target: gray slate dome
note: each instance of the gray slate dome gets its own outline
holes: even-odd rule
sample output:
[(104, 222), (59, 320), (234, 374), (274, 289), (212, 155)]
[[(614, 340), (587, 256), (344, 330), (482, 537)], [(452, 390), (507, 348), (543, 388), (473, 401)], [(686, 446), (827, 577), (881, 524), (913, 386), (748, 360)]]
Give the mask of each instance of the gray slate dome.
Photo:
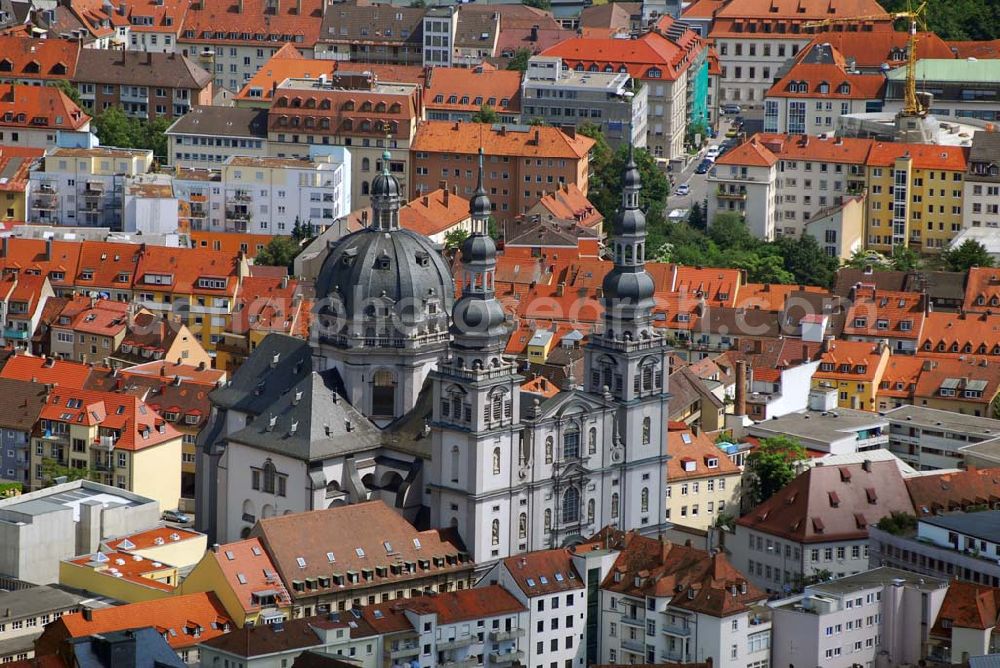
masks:
[(331, 303), (330, 315), (340, 315), (348, 321), (375, 322), (374, 306), (381, 298), (402, 309), (406, 320), (414, 319), (433, 327), (435, 323), (445, 330), (454, 300), (454, 283), (449, 269), (437, 248), (428, 238), (407, 229), (386, 231), (367, 228), (351, 234), (336, 243), (325, 260), (316, 282), (316, 298), (319, 303), (327, 297)]
[(617, 302), (623, 305), (637, 306), (652, 301), (655, 290), (654, 282), (649, 274), (644, 270), (633, 271), (616, 267), (605, 276), (602, 287), (605, 300), (613, 303)]
[(485, 190), (480, 187), (475, 193), (473, 198), (470, 203), (470, 213), (472, 217), (485, 219), (492, 215), (492, 207), (488, 196)]
[(401, 197), (401, 189), (398, 179), (391, 174), (387, 174), (383, 172), (378, 174), (373, 180), (370, 191), (371, 198), (384, 197)]
[(644, 234), (646, 230), (646, 223), (644, 213), (638, 209), (627, 209), (619, 212), (614, 229), (615, 234), (628, 235)]
[(463, 263), (473, 265), (480, 263), (490, 263), (495, 262), (497, 248), (492, 238), (484, 235), (477, 235), (468, 236), (463, 243), (461, 249), (461, 254)]
[(631, 155), (630, 156), (628, 162), (627, 162), (623, 176), (623, 187), (632, 187), (637, 188), (641, 187), (641, 178), (640, 173)]
[[(507, 336), (506, 316), (500, 303), (494, 299), (460, 299), (455, 305), (452, 318), (452, 332), (461, 337), (463, 341), (470, 339), (487, 339)], [(456, 338), (456, 344), (460, 339)]]

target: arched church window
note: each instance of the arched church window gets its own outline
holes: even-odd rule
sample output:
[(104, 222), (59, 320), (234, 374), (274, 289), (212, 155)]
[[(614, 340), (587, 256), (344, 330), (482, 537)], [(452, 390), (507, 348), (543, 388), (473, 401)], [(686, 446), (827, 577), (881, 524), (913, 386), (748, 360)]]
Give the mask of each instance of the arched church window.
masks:
[(588, 438), (588, 454), (596, 454), (597, 446), (597, 431), (596, 427), (591, 427), (589, 431)]
[(395, 395), (396, 387), (395, 376), (391, 371), (384, 369), (380, 369), (374, 375), (372, 386), (372, 416), (392, 417), (395, 412)]
[(458, 446), (453, 446), (451, 453), (451, 481), (457, 483), (459, 474), (460, 462), (460, 454)]
[(501, 451), (499, 447), (494, 448), (492, 455), (492, 470), (494, 475), (500, 474), (501, 470)]
[(617, 518), (619, 514), (619, 495), (617, 492), (612, 494), (611, 501), (611, 514), (610, 512), (612, 518)]
[(593, 523), (595, 519), (596, 503), (594, 499), (589, 499), (587, 507), (587, 523)]
[(361, 164), (362, 171), (366, 172), (370, 170), (370, 160), (368, 157), (364, 157), (363, 159), (362, 157), (362, 166)]
[(648, 363), (643, 366), (641, 371), (642, 383), (642, 389), (646, 391), (653, 389), (654, 371), (654, 366), (652, 363)]
[(553, 455), (553, 440), (552, 436), (546, 437), (544, 448), (545, 448), (544, 456), (545, 458), (545, 463), (550, 464), (552, 463)]
[(493, 421), (501, 421), (503, 410), (503, 401), (504, 397), (502, 392), (495, 392), (492, 397), (492, 417)]
[(563, 523), (570, 523), (578, 521), (580, 516), (580, 498), (578, 489), (575, 487), (569, 487), (565, 492), (563, 496), (562, 515), (562, 519)]
[(527, 514), (522, 512), (519, 516), (518, 525), (518, 533), (519, 539), (525, 539), (527, 532)]
[(631, 262), (633, 254), (631, 245), (626, 245), (625, 248), (625, 254), (624, 252), (626, 262)]
[(643, 445), (648, 445), (651, 441), (651, 421), (650, 417), (644, 417), (642, 424), (642, 441)]
[(648, 512), (649, 504), (649, 492), (648, 488), (644, 487), (641, 491), (641, 512)]
[(498, 519), (494, 519), (492, 522), (491, 533), (491, 544), (494, 546), (499, 545), (500, 539), (500, 523)]
[(551, 531), (552, 517), (552, 513), (551, 509), (545, 509), (544, 514), (544, 521), (543, 519), (545, 533)]

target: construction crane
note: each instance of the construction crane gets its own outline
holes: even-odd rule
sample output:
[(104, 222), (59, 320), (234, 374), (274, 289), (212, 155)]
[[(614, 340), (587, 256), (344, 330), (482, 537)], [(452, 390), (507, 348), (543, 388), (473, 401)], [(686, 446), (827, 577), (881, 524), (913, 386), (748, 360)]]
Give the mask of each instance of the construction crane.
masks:
[(904, 11), (862, 16), (846, 17), (804, 23), (803, 28), (818, 28), (867, 21), (895, 21), (905, 19), (910, 20), (910, 26), (907, 51), (906, 78), (905, 84), (903, 114), (907, 116), (925, 116), (928, 111), (917, 95), (917, 59), (916, 50), (918, 39), (918, 27), (926, 29), (925, 13), (927, 4), (926, 0), (914, 9)]

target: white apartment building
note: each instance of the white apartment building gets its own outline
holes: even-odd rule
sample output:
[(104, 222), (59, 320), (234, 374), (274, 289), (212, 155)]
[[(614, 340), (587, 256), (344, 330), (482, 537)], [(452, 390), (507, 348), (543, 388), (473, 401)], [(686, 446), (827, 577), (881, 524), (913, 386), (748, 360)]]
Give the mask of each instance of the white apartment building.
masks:
[(799, 50), (808, 44), (812, 36), (805, 34), (801, 35), (767, 36), (761, 35), (759, 39), (752, 39), (744, 34), (722, 34), (714, 38), (722, 72), (719, 90), (719, 103), (762, 104), (765, 97), (780, 69), (798, 54)]
[(806, 587), (803, 594), (771, 603), (774, 636), (772, 662), (776, 666), (822, 666), (826, 668), (848, 668), (879, 665), (915, 665), (924, 658), (925, 644), (948, 589), (948, 582), (892, 568), (878, 568), (851, 576)]
[[(919, 406), (903, 406), (883, 413), (888, 423), (888, 448), (901, 459), (918, 470), (952, 469), (962, 467), (964, 455), (961, 449), (974, 444), (996, 439), (1000, 434), (1000, 420)], [(971, 381), (986, 385), (986, 381)]]
[(769, 239), (779, 235), (799, 236), (815, 216), (841, 203), (844, 197), (862, 191), (865, 184), (865, 162), (872, 142), (866, 139), (809, 137), (778, 134), (762, 134), (721, 157), (711, 171), (708, 180), (717, 187), (708, 189), (709, 221), (718, 213), (732, 211), (744, 215), (751, 230), (758, 238)]
[(225, 197), (222, 184), (222, 175), (220, 169), (188, 168), (176, 167), (173, 173), (174, 192), (178, 199), (188, 204), (187, 214), (190, 227), (192, 231), (223, 230), (225, 223)]
[[(453, 49), (459, 14), (457, 5), (449, 7), (432, 7), (428, 9), (422, 20), (423, 36), (423, 67), (452, 67), (454, 57), (457, 57), (457, 49)], [(463, 64), (468, 64), (472, 61), (466, 60)]]
[(963, 184), (963, 227), (1000, 228), (1000, 135), (984, 132), (977, 132), (973, 137), (968, 167)]
[(148, 172), (152, 166), (153, 154), (151, 150), (98, 147), (94, 148), (55, 148), (48, 150), (36, 169), (31, 172), (29, 186), (29, 222), (53, 225), (92, 227), (108, 227), (114, 231), (122, 229), (125, 184), (126, 180)]
[(229, 157), (223, 165), (221, 186), (225, 197), (225, 208), (222, 231), (275, 235), (290, 234), (296, 221), (323, 227), (350, 213), (351, 172), (349, 152), (344, 147), (326, 147), (328, 155), (314, 159)]
[[(586, 637), (587, 611), (586, 582), (583, 575), (574, 566), (571, 552), (564, 547), (509, 557), (495, 564), (480, 580), (479, 587), (499, 584), (527, 609), (525, 626), (515, 631), (514, 635), (520, 638), (529, 655), (528, 665), (550, 665), (554, 663), (560, 667), (578, 667), (586, 665)], [(500, 633), (505, 638), (510, 634)]]
[(89, 607), (97, 602), (48, 585), (44, 585), (20, 590), (0, 592), (0, 609), (4, 610), (5, 614), (0, 625), (0, 664), (29, 659), (34, 656), (34, 640), (40, 636), (46, 624), (57, 619), (63, 615), (76, 612), (85, 606)]
[[(688, 663), (712, 658), (714, 665), (723, 668), (765, 668), (769, 665), (771, 642), (771, 617), (763, 603), (766, 596), (733, 567), (723, 553), (709, 554), (704, 551), (630, 533), (619, 537), (621, 552), (601, 586), (600, 610), (599, 663)], [(641, 570), (635, 570), (634, 564), (642, 564)], [(663, 585), (678, 582), (676, 587)]]
[(228, 157), (264, 157), (268, 156), (267, 135), (267, 109), (213, 106), (195, 106), (189, 113), (177, 119), (165, 132), (168, 139), (168, 159), (172, 165), (190, 168), (220, 168)]

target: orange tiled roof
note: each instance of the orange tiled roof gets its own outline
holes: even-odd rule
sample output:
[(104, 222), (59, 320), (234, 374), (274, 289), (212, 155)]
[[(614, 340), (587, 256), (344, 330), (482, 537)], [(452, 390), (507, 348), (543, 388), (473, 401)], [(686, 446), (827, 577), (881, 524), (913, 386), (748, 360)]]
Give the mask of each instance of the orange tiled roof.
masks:
[[(267, 102), (271, 100), (275, 87), (288, 78), (317, 78), (321, 75), (330, 75), (337, 69), (337, 61), (306, 58), (292, 43), (286, 43), (257, 71), (235, 96), (235, 100), (243, 100)], [(251, 91), (259, 91), (260, 95), (251, 95)]]
[[(883, 63), (893, 67), (905, 65), (909, 34), (905, 31), (879, 30), (865, 33), (861, 39), (856, 32), (825, 32), (817, 36), (800, 53), (818, 43), (827, 43), (842, 54), (843, 58), (852, 60), (858, 69), (879, 70)], [(918, 44), (917, 49), (919, 58), (950, 59), (956, 57), (947, 44), (934, 33), (922, 32), (918, 34)]]
[(1000, 622), (1000, 588), (956, 579), (950, 582), (930, 634), (936, 637), (951, 638), (955, 628), (962, 629), (990, 630), (996, 628)]
[[(555, 384), (544, 376), (539, 375), (537, 377), (527, 381), (521, 385), (521, 392), (538, 395), (546, 398), (550, 398), (558, 394), (560, 390)], [(523, 347), (517, 354), (524, 353)]]
[(102, 542), (112, 551), (119, 550), (133, 552), (137, 550), (144, 550), (182, 541), (195, 539), (203, 535), (195, 531), (177, 527), (163, 526), (130, 534)]
[[(965, 359), (940, 357), (936, 358), (916, 357), (921, 363), (922, 368), (913, 393), (915, 398), (939, 399), (944, 398), (956, 401), (985, 404), (990, 403), (1000, 390), (1000, 364), (995, 360), (965, 355)], [(976, 381), (986, 382), (979, 396), (964, 397), (964, 390), (970, 383)], [(957, 394), (953, 397), (942, 397), (940, 390), (948, 380), (953, 381), (951, 389)]]
[(66, 561), (76, 566), (89, 569), (96, 573), (108, 578), (117, 578), (164, 592), (173, 592), (176, 588), (176, 584), (167, 583), (163, 577), (164, 571), (172, 571), (175, 567), (150, 560), (126, 551), (108, 550), (103, 550), (99, 552), (75, 557)]
[(16, 354), (8, 359), (0, 370), (0, 377), (50, 384), (57, 384), (62, 388), (83, 388), (91, 376), (95, 372), (95, 368), (89, 365), (77, 362), (52, 358), (38, 357), (22, 354)]
[(126, 6), (126, 17), (129, 22), (129, 30), (133, 32), (169, 32), (175, 35), (179, 34), (187, 14), (191, 6), (190, 0), (130, 0)]
[(575, 220), (579, 225), (590, 228), (603, 221), (603, 217), (586, 196), (575, 183), (567, 183), (554, 191), (543, 196), (538, 203), (547, 210), (556, 218), (562, 220)]
[(450, 192), (446, 189), (439, 189), (423, 195), (403, 206), (400, 211), (400, 226), (412, 230), (426, 236), (430, 236), (444, 231), (456, 225), (469, 218), (469, 200)]
[[(793, 65), (783, 77), (772, 85), (765, 95), (770, 98), (820, 98), (833, 100), (872, 100), (881, 99), (886, 80), (882, 74), (854, 74), (847, 71), (843, 62), (843, 57), (838, 53), (837, 64), (816, 64), (799, 62)], [(827, 85), (826, 91), (819, 90), (822, 85)], [(805, 91), (799, 88), (804, 85)]]
[(917, 339), (920, 335), (924, 321), (925, 295), (918, 293), (857, 289), (855, 293), (853, 303), (847, 313), (843, 334), (873, 337), (890, 337), (898, 339)]
[(144, 244), (131, 244), (84, 240), (80, 245), (79, 271), (76, 277), (76, 286), (82, 289), (93, 288), (128, 290), (132, 288), (137, 264), (146, 248)]
[(1000, 498), (1000, 468), (970, 468), (955, 472), (930, 473), (906, 479), (905, 483), (912, 501), (915, 516), (919, 517), (937, 514), (950, 511), (964, 509), (972, 505), (986, 504), (993, 508)]
[(690, 4), (682, 11), (682, 19), (697, 19), (712, 18), (715, 13), (725, 5), (726, 0), (696, 0)]
[[(593, 67), (602, 72), (609, 66), (615, 71), (624, 66), (632, 77), (642, 79), (675, 80), (686, 72), (696, 53), (703, 47), (703, 42), (696, 36), (685, 36), (686, 49), (658, 32), (646, 32), (636, 39), (621, 39), (610, 37), (577, 37), (563, 41), (545, 50), (541, 55), (561, 57), (566, 67), (575, 68), (579, 65), (586, 69)], [(658, 70), (660, 76), (651, 76), (651, 70)]]
[(230, 331), (241, 334), (245, 333), (251, 329), (289, 333), (301, 305), (295, 298), (298, 288), (298, 282), (284, 277), (262, 276), (252, 276), (242, 279), (235, 306)]
[(965, 354), (988, 355), (995, 356), (1000, 354), (1000, 314), (957, 314), (942, 312), (932, 312), (926, 316), (919, 350), (921, 354), (947, 354), (954, 355)]
[(218, 44), (259, 44), (273, 47), (276, 42), (293, 42), (303, 48), (312, 48), (319, 38), (323, 12), (323, 0), (302, 0), (298, 2), (276, 3), (277, 11), (269, 12), (267, 0), (245, 0), (232, 4), (202, 0), (190, 7), (184, 21), (181, 39), (186, 42)]
[[(167, 641), (173, 649), (186, 648), (223, 634), (229, 630), (230, 621), (224, 607), (214, 593), (198, 593), (162, 598), (156, 600), (97, 609), (91, 612), (91, 621), (87, 621), (81, 612), (62, 616), (56, 623), (65, 636), (76, 638), (114, 631), (144, 627), (153, 627), (166, 634)], [(192, 623), (201, 630), (197, 636), (193, 633)]]
[(425, 105), (427, 109), (477, 112), (484, 103), (500, 113), (517, 113), (520, 109), (520, 95), (521, 73), (517, 71), (500, 70), (488, 65), (481, 65), (474, 68), (431, 68), (428, 73), (425, 95)]
[(275, 603), (280, 606), (291, 605), (291, 598), (277, 574), (277, 570), (258, 538), (252, 538), (213, 547), (209, 553), (218, 565), (230, 587), (236, 595), (244, 611), (248, 613), (259, 611), (262, 607), (259, 602), (255, 602), (254, 592), (269, 590), (275, 591)]
[(804, 287), (807, 292), (824, 293), (829, 292), (821, 287), (813, 286), (804, 286), (780, 284), (772, 284), (748, 283), (741, 286), (733, 304), (735, 308), (754, 309), (759, 309), (771, 311), (779, 311), (783, 309), (787, 300), (792, 293), (800, 292)]
[(973, 267), (968, 272), (966, 282), (965, 295), (962, 310), (968, 312), (983, 312), (987, 310), (1000, 310), (1000, 269)]
[(549, 126), (533, 126), (527, 131), (515, 130), (503, 125), (497, 129), (489, 124), (467, 123), (456, 123), (445, 121), (425, 121), (419, 125), (410, 151), (439, 152), (476, 155), (481, 146), (486, 146), (488, 155), (580, 159), (586, 156), (594, 144), (593, 140), (578, 133), (572, 137), (558, 128)]
[(11, 35), (0, 35), (0, 77), (24, 79), (46, 79), (61, 80), (72, 79), (75, 74), (81, 44), (76, 41), (57, 39), (34, 39)]
[(716, 161), (716, 165), (728, 165), (762, 167), (772, 167), (778, 162), (778, 158), (758, 138), (757, 134), (748, 141), (727, 152)]
[(135, 451), (161, 444), (180, 437), (181, 433), (162, 419), (144, 402), (135, 396), (71, 388), (61, 385), (52, 391), (43, 408), (40, 417), (50, 421), (99, 427), (101, 435), (116, 435), (114, 445), (117, 450)]
[(842, 0), (838, 3), (827, 0), (732, 0), (717, 11), (716, 18), (759, 18), (771, 20), (792, 19), (806, 21), (860, 16), (885, 15), (884, 9), (874, 0)]
[(411, 121), (420, 116), (420, 88), (415, 88), (406, 96), (380, 88), (362, 90), (339, 88), (297, 88), (280, 86), (274, 94), (268, 117), (268, 128), (280, 132), (297, 127), (315, 127), (317, 132), (334, 133), (341, 131), (350, 133), (384, 137), (386, 131), (384, 124), (388, 124), (392, 135), (401, 139), (411, 139)]
[(880, 382), (878, 397), (889, 397), (909, 399), (914, 396), (919, 380), (922, 376), (922, 371), (925, 361), (912, 355), (893, 355), (887, 363)]
[(874, 379), (881, 356), (879, 351), (880, 343), (874, 343), (866, 341), (844, 341), (838, 340), (831, 343), (829, 350), (823, 352), (820, 358), (820, 366), (813, 375), (813, 379), (828, 380), (838, 380), (869, 381)]
[(504, 559), (504, 565), (519, 589), (529, 598), (583, 588), (584, 584), (572, 561), (572, 554), (566, 547), (547, 550), (538, 550)]
[[(995, 59), (1000, 58), (1000, 39), (980, 41), (949, 41), (945, 44), (951, 50), (955, 57), (964, 59), (968, 58), (989, 59)], [(920, 40), (918, 50), (923, 58), (941, 58), (946, 56), (931, 55), (923, 56), (923, 39)]]
[(708, 477), (715, 477), (740, 474), (740, 470), (720, 448), (709, 438), (702, 433), (694, 434), (685, 423), (669, 423), (667, 436), (668, 451), (672, 454), (667, 466), (667, 481), (683, 481)]
[[(161, 246), (148, 246), (140, 257), (136, 268), (135, 279), (135, 289), (140, 290), (165, 291), (177, 294), (194, 294), (218, 296), (234, 296), (239, 282), (238, 258), (230, 253), (199, 248), (195, 249), (172, 248)], [(170, 281), (166, 284), (150, 283), (153, 276), (170, 276)], [(200, 282), (204, 279), (216, 279), (224, 281), (224, 288)]]
[(224, 370), (178, 363), (177, 361), (156, 360), (120, 369), (117, 375), (126, 379), (135, 377), (165, 379), (175, 383), (187, 383), (204, 386), (213, 387), (225, 378), (226, 374)]
[(966, 147), (933, 145), (929, 144), (912, 144), (875, 142), (870, 150), (867, 163), (870, 166), (891, 167), (897, 159), (910, 155), (914, 169), (931, 169), (966, 172), (970, 149)]
[(0, 173), (6, 175), (0, 185), (0, 191), (19, 192), (24, 192), (29, 180), (30, 170), (34, 162), (44, 155), (44, 149), (25, 147), (16, 147), (0, 146)]
[[(56, 327), (63, 327), (67, 326), (74, 331), (105, 336), (114, 336), (126, 328), (128, 323), (129, 304), (122, 302), (105, 299), (99, 299), (92, 302), (88, 299), (81, 309), (80, 300), (73, 299), (64, 309), (57, 320)], [(64, 325), (61, 321), (65, 317), (70, 317), (70, 322)]]
[(0, 126), (22, 128), (62, 130), (80, 130), (88, 125), (90, 118), (64, 93), (54, 86), (38, 86), (18, 84), (0, 87)]

